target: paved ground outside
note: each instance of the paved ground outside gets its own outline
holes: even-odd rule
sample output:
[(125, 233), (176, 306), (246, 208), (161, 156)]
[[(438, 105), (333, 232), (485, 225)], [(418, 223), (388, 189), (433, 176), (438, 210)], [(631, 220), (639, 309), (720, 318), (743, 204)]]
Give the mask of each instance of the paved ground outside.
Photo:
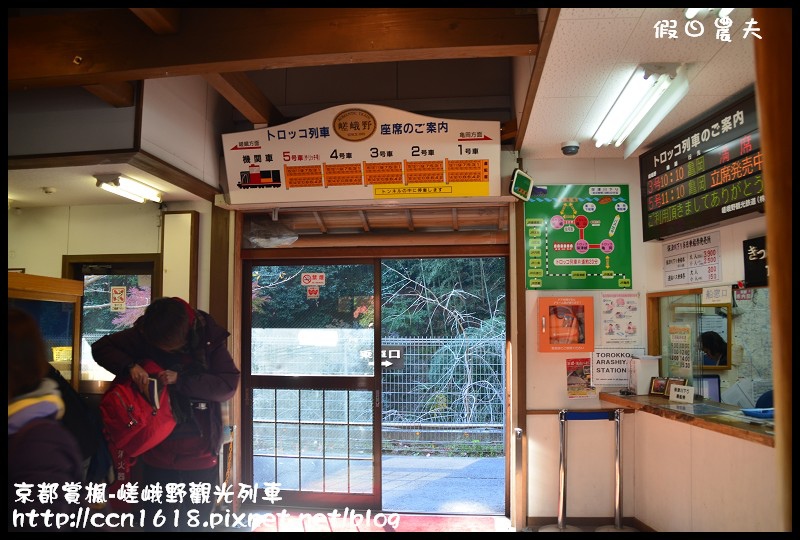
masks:
[(407, 456), (387, 455), (382, 458), (383, 475), (382, 488), (383, 512), (411, 513), (490, 515), (505, 515), (505, 457), (475, 457)]

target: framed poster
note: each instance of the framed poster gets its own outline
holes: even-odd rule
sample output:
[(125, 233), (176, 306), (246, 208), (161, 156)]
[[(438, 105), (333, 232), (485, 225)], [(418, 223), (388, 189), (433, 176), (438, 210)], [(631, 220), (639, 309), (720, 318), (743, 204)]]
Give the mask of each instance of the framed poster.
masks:
[(627, 185), (573, 185), (543, 186), (535, 185), (529, 202), (524, 203), (525, 237), (526, 288), (530, 290), (601, 289), (632, 289), (632, 274), (630, 227), (630, 209)]

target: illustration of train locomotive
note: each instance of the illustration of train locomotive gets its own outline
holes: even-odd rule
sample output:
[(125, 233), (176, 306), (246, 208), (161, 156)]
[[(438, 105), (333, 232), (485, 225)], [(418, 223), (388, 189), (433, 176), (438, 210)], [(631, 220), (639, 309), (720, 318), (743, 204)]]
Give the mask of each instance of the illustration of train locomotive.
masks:
[(266, 170), (261, 170), (258, 165), (251, 165), (249, 171), (240, 171), (240, 180), (236, 186), (242, 189), (255, 188), (278, 188), (282, 185), (280, 169)]

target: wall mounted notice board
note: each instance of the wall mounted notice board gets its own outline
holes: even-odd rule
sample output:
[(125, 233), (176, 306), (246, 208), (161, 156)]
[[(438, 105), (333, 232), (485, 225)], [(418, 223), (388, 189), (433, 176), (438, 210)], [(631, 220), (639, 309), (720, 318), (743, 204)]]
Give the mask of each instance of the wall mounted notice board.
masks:
[(640, 156), (640, 175), (643, 217), (643, 241), (661, 239), (756, 212), (764, 212), (764, 188), (762, 178), (762, 158), (757, 121), (755, 95), (751, 94), (716, 113), (710, 115), (690, 128), (656, 146)]

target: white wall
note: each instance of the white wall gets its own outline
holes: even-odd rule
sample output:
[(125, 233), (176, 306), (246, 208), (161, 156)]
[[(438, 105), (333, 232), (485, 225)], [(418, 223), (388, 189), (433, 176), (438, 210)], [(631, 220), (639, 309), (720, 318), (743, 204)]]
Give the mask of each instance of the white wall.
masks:
[(777, 462), (774, 448), (638, 411), (635, 415), (635, 512), (637, 519), (660, 532), (752, 532), (779, 531), (779, 509), (774, 499), (777, 489)]
[(144, 85), (141, 133), (141, 149), (184, 171), (216, 188), (220, 185), (219, 157), (223, 154), (220, 138), (215, 134), (228, 131), (232, 122), (231, 106), (200, 76), (188, 76), (146, 80)]
[[(15, 210), (8, 211), (8, 268), (25, 268), (25, 273), (53, 277), (61, 277), (62, 255), (161, 253), (160, 209), (156, 204), (123, 203), (112, 205), (59, 207)], [(194, 210), (199, 211), (198, 290), (198, 308), (207, 310), (209, 301), (210, 243), (211, 217), (212, 206), (210, 202), (202, 201), (194, 203), (169, 204), (169, 211)]]
[[(615, 447), (614, 421), (567, 421), (567, 493), (566, 524), (570, 517), (614, 517)], [(524, 163), (524, 169), (532, 175), (537, 185), (594, 184), (628, 184), (630, 200), (633, 290), (645, 294), (645, 258), (638, 254), (655, 249), (642, 243), (640, 190), (638, 184), (638, 162), (634, 160), (599, 160), (577, 159), (534, 160)], [(558, 415), (528, 415), (527, 428), (529, 455), (529, 479), (528, 516), (536, 518), (556, 516), (558, 511), (560, 438)], [(526, 389), (528, 410), (589, 409), (600, 408), (599, 398), (569, 399), (567, 394), (565, 360), (570, 357), (588, 357), (590, 353), (538, 353), (538, 333), (530, 332), (527, 341)], [(633, 499), (632, 446), (623, 444), (623, 492), (622, 509), (625, 516), (633, 515)], [(526, 314), (537, 313), (538, 297), (563, 295), (560, 291), (530, 291), (526, 292)], [(595, 296), (595, 312), (599, 304), (599, 291), (571, 290), (565, 292), (571, 296)], [(621, 432), (624, 441), (632, 441), (629, 425), (629, 415), (624, 415)], [(531, 329), (539, 317), (531, 317), (526, 323)], [(596, 315), (596, 342), (600, 334)], [(645, 328), (641, 321), (638, 328)]]
[[(642, 413), (624, 415), (622, 423), (622, 509), (624, 518), (634, 516), (657, 530), (761, 530), (770, 530), (754, 524), (751, 493), (731, 480), (722, 480), (733, 491), (726, 498), (726, 512), (697, 513), (702, 506), (707, 472), (699, 465), (714, 456), (714, 469), (738, 470), (746, 476), (759, 469), (766, 477), (753, 489), (771, 502), (775, 487), (774, 463), (774, 449), (696, 428)], [(560, 159), (526, 161), (523, 167), (538, 185), (589, 184), (625, 184), (629, 185), (633, 289), (642, 293), (641, 318), (645, 315), (645, 297), (648, 292), (698, 287), (692, 286), (664, 287), (662, 243), (658, 241), (643, 242), (638, 160)], [(614, 423), (603, 421), (567, 421), (567, 525), (570, 517), (613, 517), (615, 485), (613, 470), (615, 455)], [(558, 511), (559, 477), (559, 423), (557, 414), (528, 416), (526, 427), (529, 451), (528, 516), (535, 518), (556, 516)], [(565, 360), (576, 353), (539, 353), (536, 335), (529, 334), (527, 339), (526, 384), (527, 410), (590, 409), (611, 406), (600, 402), (598, 397), (576, 400), (567, 398)], [(732, 284), (743, 278), (744, 267), (742, 245), (744, 239), (766, 235), (765, 217), (757, 214), (752, 219), (707, 229), (720, 231), (722, 270), (721, 281), (700, 286)], [(656, 439), (670, 441), (660, 433), (676, 431), (673, 454), (668, 456), (640, 432), (639, 425), (650, 426), (652, 419), (640, 420), (645, 415), (666, 423)], [(526, 314), (535, 314), (539, 296), (594, 296), (596, 314), (600, 291), (526, 291)], [(684, 475), (694, 487), (682, 496), (672, 495), (664, 484), (673, 474)], [(599, 317), (595, 316), (595, 342), (600, 334)], [(738, 455), (735, 461), (729, 460), (730, 448), (736, 448)], [(766, 462), (751, 461), (766, 454)], [(642, 332), (642, 347), (646, 346), (646, 334)], [(642, 318), (640, 328), (644, 329), (646, 319)], [(732, 528), (731, 521), (744, 529)], [(599, 391), (617, 389), (598, 387)], [(529, 318), (528, 329), (535, 322)], [(732, 512), (739, 518), (730, 520)], [(709, 500), (718, 500), (718, 493)]]
[(35, 208), (8, 211), (8, 266), (24, 268), (26, 273), (61, 278), (62, 255), (149, 253), (160, 253), (160, 211), (157, 204), (124, 203), (111, 205)]

